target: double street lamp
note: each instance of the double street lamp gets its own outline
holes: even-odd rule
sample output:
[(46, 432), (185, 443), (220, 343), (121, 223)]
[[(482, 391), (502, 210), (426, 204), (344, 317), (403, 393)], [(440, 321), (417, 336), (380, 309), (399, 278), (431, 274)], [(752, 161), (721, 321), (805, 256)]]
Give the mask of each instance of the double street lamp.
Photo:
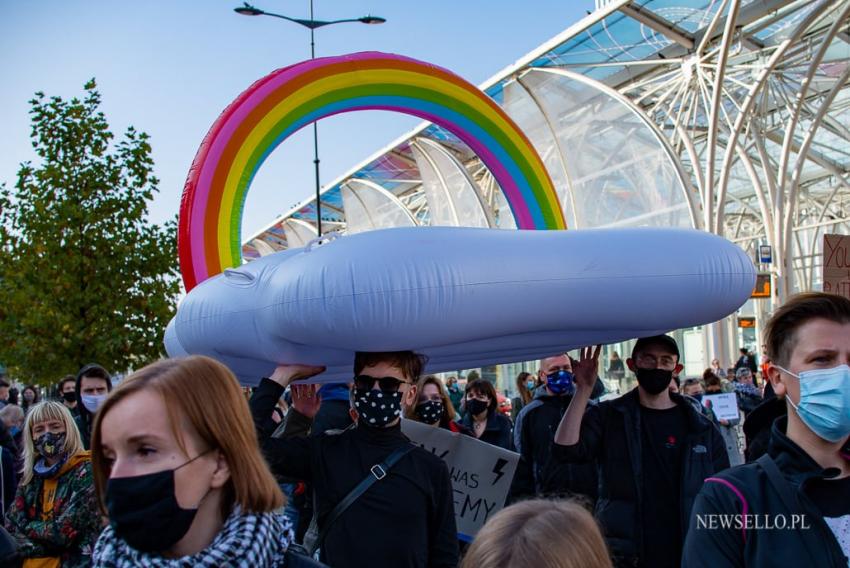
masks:
[[(245, 2), (243, 6), (234, 8), (235, 12), (241, 15), (252, 16), (271, 16), (295, 23), (310, 30), (310, 37), (311, 59), (315, 59), (315, 43), (314, 30), (331, 25), (343, 23), (360, 23), (372, 25), (386, 23), (385, 19), (380, 17), (368, 15), (360, 18), (351, 18), (325, 21), (314, 19), (313, 0), (310, 0), (310, 19), (295, 18), (284, 15), (264, 11)], [(320, 183), (318, 145), (317, 123), (313, 122), (315, 182), (317, 230), (318, 236), (322, 235)]]

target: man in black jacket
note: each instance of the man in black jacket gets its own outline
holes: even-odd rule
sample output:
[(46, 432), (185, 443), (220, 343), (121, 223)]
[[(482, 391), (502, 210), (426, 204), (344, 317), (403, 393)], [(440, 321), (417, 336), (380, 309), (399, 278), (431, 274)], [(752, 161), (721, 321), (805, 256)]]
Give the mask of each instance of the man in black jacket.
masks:
[(637, 377), (638, 387), (619, 398), (588, 406), (593, 381), (591, 377), (597, 368), (600, 348), (582, 350), (580, 361), (574, 363), (576, 392), (556, 434), (551, 458), (553, 462), (581, 463), (596, 459), (599, 482), (599, 494), (596, 506), (596, 515), (602, 526), (613, 557), (617, 566), (641, 566), (661, 568), (680, 566), (681, 551), (693, 501), (705, 478), (730, 466), (725, 445), (719, 432), (710, 421), (694, 409), (682, 396), (668, 390), (674, 372), (681, 371), (678, 347), (672, 338), (662, 335), (638, 340), (626, 365)]
[(79, 430), (85, 449), (90, 449), (91, 435), (95, 414), (112, 389), (112, 382), (111, 377), (104, 367), (96, 364), (87, 364), (77, 373), (75, 391), (76, 397), (79, 402), (74, 418)]
[(809, 293), (795, 296), (775, 312), (766, 328), (766, 338), (771, 361), (767, 373), (778, 400), (787, 403), (787, 415), (774, 420), (767, 453), (753, 463), (734, 468), (707, 480), (695, 503), (684, 551), (683, 567), (743, 566), (816, 566), (820, 568), (846, 568), (850, 563), (850, 363), (850, 300), (829, 294)]
[[(596, 480), (595, 469), (592, 464), (575, 465), (569, 463), (544, 479), (544, 468), (548, 462), (555, 432), (575, 390), (571, 358), (564, 353), (541, 359), (538, 374), (541, 385), (535, 393), (535, 399), (524, 407), (517, 417), (514, 427), (514, 444), (520, 456), (511, 491), (511, 500), (547, 493), (583, 495), (593, 501), (596, 495)], [(593, 397), (599, 396), (604, 389), (599, 381), (599, 393), (593, 392)]]
[(321, 551), (322, 561), (336, 568), (353, 568), (383, 566), (418, 568), (454, 568), (459, 560), (451, 481), (446, 464), (436, 456), (416, 446), (354, 502), (332, 525), (328, 524), (329, 515), (337, 504), (396, 450), (412, 443), (401, 433), (400, 418), (403, 408), (415, 404), (418, 396), (415, 385), (423, 366), (422, 358), (410, 351), (386, 353), (358, 353), (355, 358), (352, 409), (357, 425), (340, 433), (329, 432), (319, 436), (274, 439), (267, 418), (285, 388), (293, 381), (310, 377), (324, 369), (300, 365), (279, 366), (270, 379), (264, 379), (255, 391), (250, 404), (262, 448), (274, 473), (311, 482), (315, 492), (318, 530), (326, 533)]

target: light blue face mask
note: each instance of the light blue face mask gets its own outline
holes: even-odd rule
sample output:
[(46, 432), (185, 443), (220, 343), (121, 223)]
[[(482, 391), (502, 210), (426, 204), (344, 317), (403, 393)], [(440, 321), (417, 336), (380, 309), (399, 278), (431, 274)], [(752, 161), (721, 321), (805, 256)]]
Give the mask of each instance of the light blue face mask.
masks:
[(850, 435), (850, 366), (843, 364), (833, 368), (802, 371), (798, 375), (778, 366), (783, 371), (799, 379), (800, 383), (800, 400), (797, 406), (787, 397), (789, 402), (805, 425), (820, 438), (832, 442), (841, 442)]

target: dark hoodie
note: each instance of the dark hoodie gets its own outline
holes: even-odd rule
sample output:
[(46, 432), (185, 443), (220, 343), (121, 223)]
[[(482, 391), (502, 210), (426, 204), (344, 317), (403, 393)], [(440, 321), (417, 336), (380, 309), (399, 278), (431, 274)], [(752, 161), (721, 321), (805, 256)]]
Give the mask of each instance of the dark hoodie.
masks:
[[(521, 410), (517, 417), (514, 427), (514, 445), (520, 454), (520, 458), (511, 489), (511, 501), (540, 494), (559, 495), (582, 495), (592, 502), (596, 499), (596, 473), (594, 464), (566, 465), (545, 473), (544, 469), (548, 463), (555, 433), (565, 412), (572, 399), (572, 394), (553, 395), (544, 384), (534, 391), (534, 399)], [(595, 399), (604, 394), (604, 386), (598, 377), (591, 396)]]
[[(850, 479), (833, 480), (839, 472), (836, 468), (824, 469), (786, 435), (787, 416), (774, 420), (767, 454), (773, 461), (787, 484), (783, 489), (794, 492), (791, 501), (782, 497), (761, 463), (752, 463), (729, 469), (708, 479), (696, 498), (692, 512), (690, 528), (684, 546), (682, 567), (748, 566), (759, 567), (781, 566), (846, 567), (848, 562), (834, 534), (824, 520), (824, 516), (836, 517), (847, 513), (850, 509), (844, 488)], [(742, 513), (750, 515), (752, 529), (731, 525), (713, 527), (710, 521), (733, 517)], [(817, 506), (818, 501), (834, 510), (824, 511)], [(793, 502), (798, 510), (789, 510), (787, 501)], [(760, 519), (761, 527), (754, 525)], [(795, 517), (798, 524), (792, 527)]]
[(90, 449), (92, 429), (94, 419), (94, 415), (88, 411), (82, 401), (81, 382), (83, 377), (96, 378), (105, 380), (107, 385), (107, 392), (111, 392), (113, 386), (111, 378), (108, 372), (102, 366), (95, 364), (88, 364), (81, 369), (76, 377), (76, 383), (75, 392), (77, 397), (78, 403), (76, 408), (75, 421), (78, 427), (84, 446), (86, 450)]

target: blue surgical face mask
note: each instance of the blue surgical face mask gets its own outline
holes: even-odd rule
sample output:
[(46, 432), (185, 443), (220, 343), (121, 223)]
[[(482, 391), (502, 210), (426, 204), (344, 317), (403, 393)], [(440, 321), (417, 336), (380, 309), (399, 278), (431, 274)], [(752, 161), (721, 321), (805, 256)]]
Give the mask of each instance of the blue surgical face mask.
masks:
[(776, 365), (779, 369), (799, 379), (800, 385), (800, 404), (796, 404), (787, 397), (789, 402), (805, 425), (820, 438), (832, 442), (842, 441), (850, 435), (850, 366), (843, 364), (833, 368), (806, 370), (798, 375)]
[(526, 384), (526, 385), (529, 390), (533, 390), (535, 386), (535, 382), (532, 380), (528, 380)]
[(547, 375), (547, 385), (550, 391), (555, 395), (572, 394), (575, 389), (573, 380), (574, 376), (572, 372), (564, 370), (560, 370)]

